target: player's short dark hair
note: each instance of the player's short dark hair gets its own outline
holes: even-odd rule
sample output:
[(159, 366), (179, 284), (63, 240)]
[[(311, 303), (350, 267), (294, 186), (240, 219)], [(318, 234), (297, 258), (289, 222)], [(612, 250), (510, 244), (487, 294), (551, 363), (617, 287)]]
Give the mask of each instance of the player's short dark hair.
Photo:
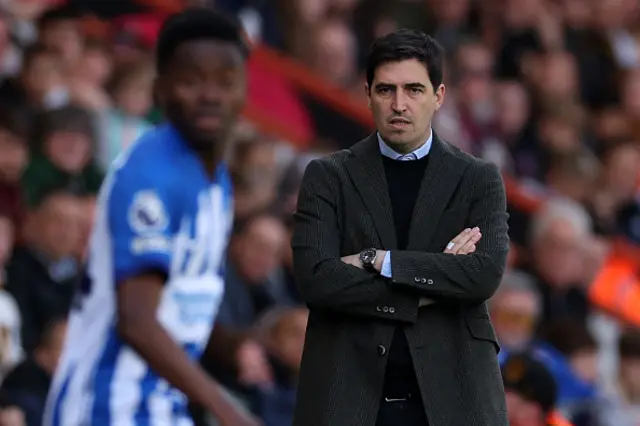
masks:
[(240, 49), (244, 57), (248, 57), (249, 49), (242, 26), (235, 18), (209, 8), (189, 8), (169, 17), (164, 23), (160, 31), (156, 45), (156, 68), (159, 74), (163, 72), (175, 51), (183, 44), (194, 40), (207, 39), (232, 43)]
[(366, 61), (366, 76), (368, 85), (371, 86), (373, 81), (376, 69), (381, 65), (388, 63), (414, 59), (419, 61), (426, 67), (429, 77), (434, 89), (438, 87), (443, 82), (445, 52), (443, 46), (432, 37), (420, 31), (408, 29), (402, 29), (379, 38), (374, 41)]

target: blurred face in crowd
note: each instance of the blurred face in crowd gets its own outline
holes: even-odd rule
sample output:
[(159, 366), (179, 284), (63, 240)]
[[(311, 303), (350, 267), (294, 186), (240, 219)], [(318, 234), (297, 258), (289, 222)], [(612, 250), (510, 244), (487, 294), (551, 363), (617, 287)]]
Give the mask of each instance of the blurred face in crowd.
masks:
[(523, 350), (528, 346), (533, 336), (534, 330), (537, 323), (540, 307), (538, 302), (534, 295), (526, 291), (513, 289), (502, 292), (498, 292), (491, 300), (490, 305), (490, 311), (493, 324), (500, 344), (512, 351)]
[(278, 266), (282, 258), (282, 254), (286, 240), (286, 231), (282, 222), (275, 218), (267, 216), (262, 216), (253, 219), (247, 226), (243, 233), (238, 236), (235, 243), (234, 260), (243, 278), (249, 282), (259, 284), (268, 278)]
[(282, 318), (275, 327), (273, 331), (271, 344), (279, 359), (286, 365), (296, 370), (299, 369), (302, 357), (308, 318), (308, 310), (300, 308), (293, 310)]
[(528, 93), (522, 84), (515, 82), (506, 82), (498, 85), (496, 92), (495, 90), (496, 99), (497, 115), (496, 117), (499, 128), (503, 135), (509, 137), (516, 136), (523, 130), (529, 119), (530, 109)]
[(636, 357), (621, 357), (619, 369), (619, 377), (626, 391), (634, 402), (640, 400), (640, 358)]
[(585, 349), (571, 355), (570, 359), (569, 359), (571, 367), (578, 377), (588, 383), (596, 383), (598, 376), (597, 353), (595, 349)]
[(90, 82), (96, 86), (100, 86), (101, 87), (105, 85), (112, 71), (112, 62), (110, 57), (106, 51), (100, 48), (94, 47), (93, 48), (85, 49), (80, 60), (80, 64), (79, 67), (83, 80)]
[(619, 27), (624, 27), (628, 20), (627, 14), (632, 11), (633, 6), (629, 0), (589, 0), (589, 4), (591, 13), (592, 24), (598, 29), (605, 30), (613, 29)]
[(182, 44), (176, 49), (163, 74), (159, 76), (156, 86), (156, 93), (162, 107), (169, 118), (181, 131), (191, 143), (199, 149), (209, 150), (213, 147), (219, 158), (226, 152), (225, 144), (244, 105), (246, 94), (246, 82), (244, 58), (239, 48), (233, 44), (208, 40), (199, 40)]
[(469, 0), (428, 0), (428, 5), (434, 13), (439, 24), (444, 26), (449, 25), (463, 25), (469, 13)]
[(434, 114), (441, 106), (444, 100), (445, 88), (442, 84), (434, 89), (425, 65), (416, 59), (384, 63), (377, 67), (371, 86), (366, 85), (366, 91), (377, 129), (384, 141), (399, 153), (408, 153), (418, 148), (429, 138), (432, 119)]
[(583, 247), (587, 244), (584, 236), (580, 235), (578, 231), (569, 221), (562, 219), (555, 219), (533, 240), (533, 249), (536, 267), (543, 280), (553, 287), (559, 289), (566, 289), (574, 285), (579, 284), (582, 277), (584, 257)]
[(624, 112), (634, 119), (640, 119), (640, 70), (634, 70), (636, 71), (631, 71), (626, 74), (624, 79), (621, 91), (622, 105)]
[(76, 61), (81, 57), (84, 45), (84, 41), (79, 27), (79, 23), (76, 20), (70, 19), (68, 20), (61, 20), (47, 24), (42, 30), (39, 36), (39, 41), (43, 44), (59, 54), (66, 66), (75, 65)]
[(49, 333), (44, 339), (35, 351), (35, 358), (38, 364), (49, 374), (53, 374), (57, 366), (62, 351), (67, 328), (66, 322), (62, 321), (54, 325)]
[(334, 20), (321, 24), (313, 39), (313, 48), (309, 53), (311, 56), (310, 60), (313, 68), (334, 83), (341, 86), (345, 86), (351, 83), (356, 74), (356, 40), (350, 28), (340, 20)]
[(0, 155), (0, 180), (8, 182), (17, 182), (26, 166), (28, 159), (28, 150), (26, 142), (16, 135), (4, 129), (0, 129), (0, 151), (3, 155)]
[(635, 145), (627, 144), (618, 147), (612, 151), (605, 161), (604, 174), (603, 172), (604, 183), (609, 193), (612, 194), (617, 201), (623, 201), (632, 199), (636, 193), (638, 181), (640, 174), (640, 151)]
[(546, 54), (541, 58), (539, 80), (537, 83), (538, 89), (543, 96), (547, 96), (553, 99), (572, 99), (578, 94), (578, 75), (575, 60), (570, 53), (562, 52)]
[(40, 103), (54, 89), (64, 85), (64, 81), (59, 59), (53, 54), (49, 52), (42, 52), (35, 55), (26, 65), (22, 73), (22, 82), (25, 89), (32, 101)]
[(630, 121), (622, 109), (614, 108), (609, 108), (599, 112), (596, 117), (596, 121), (594, 124), (594, 131), (597, 138), (606, 144), (613, 141), (628, 139), (631, 131)]
[(149, 111), (153, 103), (152, 92), (153, 78), (150, 73), (147, 75), (141, 75), (124, 82), (116, 91), (114, 95), (116, 106), (127, 115), (133, 117), (144, 117)]
[(571, 28), (576, 29), (581, 29), (586, 27), (590, 24), (591, 16), (590, 3), (589, 5), (590, 0), (560, 0), (561, 8), (564, 19)]
[(71, 131), (57, 131), (47, 135), (44, 144), (44, 151), (46, 155), (52, 162), (55, 166), (68, 173), (75, 174), (81, 172), (87, 165), (91, 157), (91, 141), (89, 137), (83, 133)]
[[(14, 227), (12, 221), (8, 217), (4, 216), (0, 216), (0, 268), (5, 265), (11, 256), (13, 248), (14, 240)], [(0, 281), (0, 285), (2, 284)]]
[(479, 43), (463, 45), (457, 52), (457, 65), (459, 77), (459, 87), (460, 93), (458, 97), (458, 101), (481, 114), (480, 109), (484, 110), (488, 110), (487, 103), (491, 102), (492, 92), (493, 86), (491, 76), (492, 76), (493, 60), (492, 56), (487, 47)]
[(509, 422), (510, 426), (546, 426), (546, 417), (540, 405), (523, 397), (517, 392), (507, 389), (506, 392), (506, 399)]
[(546, 115), (539, 120), (538, 127), (540, 135), (540, 139), (543, 146), (548, 153), (560, 155), (574, 153), (581, 147), (580, 130), (574, 122), (570, 119), (550, 115)]
[(505, 0), (504, 6), (501, 10), (504, 21), (510, 29), (523, 29), (535, 25), (535, 22), (538, 17), (541, 6), (543, 0)]
[(75, 255), (82, 239), (83, 209), (77, 197), (69, 194), (59, 193), (50, 196), (37, 208), (31, 213), (25, 231), (28, 238), (36, 247), (55, 259), (59, 259)]

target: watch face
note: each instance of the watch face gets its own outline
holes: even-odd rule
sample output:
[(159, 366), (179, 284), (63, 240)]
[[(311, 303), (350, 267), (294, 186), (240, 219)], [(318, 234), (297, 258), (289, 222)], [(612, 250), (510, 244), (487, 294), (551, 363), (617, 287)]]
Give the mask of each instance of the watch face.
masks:
[(374, 262), (376, 254), (376, 250), (368, 249), (361, 252), (360, 258), (363, 264), (368, 265), (372, 264)]

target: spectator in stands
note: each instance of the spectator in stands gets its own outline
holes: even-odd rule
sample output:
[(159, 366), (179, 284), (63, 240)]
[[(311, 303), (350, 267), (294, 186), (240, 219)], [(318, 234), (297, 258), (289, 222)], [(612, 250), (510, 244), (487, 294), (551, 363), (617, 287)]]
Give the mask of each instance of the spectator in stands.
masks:
[(274, 376), (273, 385), (268, 388), (258, 388), (255, 392), (252, 403), (252, 409), (262, 420), (266, 426), (280, 426), (292, 424), (296, 398), (297, 378), (301, 363), (308, 317), (308, 312), (306, 308), (286, 308), (282, 309), (276, 309), (266, 314), (259, 328), (264, 335), (264, 344), (267, 349)]
[(604, 155), (602, 169), (596, 186), (588, 205), (593, 216), (596, 232), (605, 235), (613, 235), (618, 233), (616, 221), (620, 211), (634, 201), (638, 188), (638, 176), (640, 176), (640, 150), (635, 143), (625, 142), (609, 149)]
[(60, 60), (54, 52), (40, 45), (33, 45), (24, 50), (22, 70), (16, 79), (8, 79), (1, 82), (0, 89), (0, 98), (3, 104), (13, 108), (24, 107), (34, 114), (44, 109), (51, 109), (65, 105), (69, 99), (69, 94), (65, 84), (65, 77)]
[(237, 141), (230, 166), (231, 173), (234, 184), (234, 205), (236, 221), (241, 221), (259, 212), (269, 208), (274, 201), (277, 194), (278, 174), (275, 145), (272, 141), (266, 140), (254, 132), (250, 132)]
[(572, 153), (559, 155), (552, 158), (545, 179), (548, 185), (550, 194), (553, 195), (566, 197), (582, 204), (587, 204), (593, 195), (593, 188), (595, 187), (600, 174), (600, 164), (596, 157), (586, 149), (574, 154)]
[(233, 325), (241, 327), (250, 327), (261, 313), (272, 306), (290, 303), (291, 299), (283, 283), (274, 279), (284, 252), (286, 241), (286, 230), (280, 218), (269, 214), (259, 213), (239, 225), (229, 247), (229, 260), (226, 267), (225, 278), (225, 293), (218, 317), (218, 321), (224, 324)]
[(70, 7), (61, 6), (56, 8), (49, 9), (40, 16), (37, 23), (38, 29), (38, 42), (54, 52), (60, 57), (64, 70), (69, 71), (78, 64), (84, 48), (84, 36), (81, 30), (79, 20), (80, 16), (77, 11)]
[(93, 151), (95, 144), (95, 129), (93, 118), (89, 112), (77, 106), (70, 105), (50, 112), (45, 115), (40, 143), (22, 179), (27, 203), (31, 205), (37, 202), (43, 192), (52, 187), (65, 188), (81, 193), (96, 194), (102, 182), (103, 175), (93, 158)]
[(20, 332), (21, 330), (21, 319), (19, 309), (13, 297), (5, 290), (6, 282), (6, 273), (5, 268), (13, 250), (15, 230), (11, 220), (8, 216), (0, 214), (0, 383), (2, 383), (4, 377), (19, 360), (22, 356), (22, 349)]
[(634, 426), (640, 423), (640, 331), (636, 329), (627, 329), (620, 338), (618, 348), (620, 360), (616, 386), (610, 390), (598, 405), (597, 409), (599, 421), (598, 426)]
[(543, 295), (544, 304), (543, 319), (547, 320), (559, 316), (570, 315), (585, 320), (589, 310), (588, 302), (584, 289), (585, 284), (583, 280), (585, 254), (584, 250), (589, 244), (592, 237), (591, 220), (584, 207), (574, 201), (563, 198), (554, 198), (549, 201), (533, 218), (530, 228), (530, 239), (533, 261), (533, 273), (539, 281)]
[(67, 191), (56, 189), (44, 196), (28, 213), (25, 225), (24, 246), (16, 248), (14, 255), (7, 268), (7, 289), (15, 298), (21, 312), (23, 323), (22, 336), (24, 348), (28, 351), (32, 350), (37, 343), (37, 337), (45, 325), (53, 318), (66, 315), (70, 309), (79, 273), (78, 263), (75, 256), (81, 235), (82, 209), (77, 196)]
[(568, 425), (555, 415), (554, 411), (557, 395), (557, 387), (554, 379), (543, 363), (528, 354), (514, 354), (508, 358), (502, 368), (502, 375), (504, 383), (510, 426), (564, 426)]
[(499, 355), (500, 363), (508, 358), (509, 354), (527, 350), (534, 339), (537, 325), (542, 311), (542, 299), (534, 278), (520, 271), (515, 270), (505, 273), (502, 282), (495, 295), (490, 299), (489, 308), (491, 317), (501, 349)]
[(0, 107), (0, 204), (15, 223), (19, 226), (23, 216), (23, 199), (20, 186), (20, 178), (27, 164), (29, 154), (28, 143), (28, 129), (26, 119), (14, 108)]
[(558, 388), (558, 396), (557, 405), (572, 418), (583, 417), (598, 396), (597, 385), (599, 380), (597, 366), (597, 348), (596, 343), (591, 333), (583, 323), (573, 318), (566, 317), (556, 320), (545, 327), (542, 334), (543, 339), (537, 343), (534, 353), (545, 365), (555, 378)]
[[(350, 89), (355, 85), (357, 76), (356, 47), (356, 39), (349, 26), (343, 20), (333, 19), (319, 22), (312, 31), (311, 44), (306, 52), (308, 64), (332, 83), (341, 88)], [(362, 92), (362, 85), (357, 88)]]
[(26, 426), (41, 426), (47, 395), (55, 369), (62, 351), (66, 329), (66, 317), (56, 317), (50, 319), (40, 335), (33, 353), (20, 364), (8, 375), (0, 388), (0, 406), (17, 408), (25, 414)]
[(151, 109), (152, 103), (153, 66), (146, 61), (125, 66), (115, 71), (109, 86), (110, 94), (113, 100), (113, 107), (100, 110), (100, 133), (98, 141), (98, 161), (104, 171), (109, 167), (119, 153), (126, 148), (150, 128), (150, 124), (145, 118)]

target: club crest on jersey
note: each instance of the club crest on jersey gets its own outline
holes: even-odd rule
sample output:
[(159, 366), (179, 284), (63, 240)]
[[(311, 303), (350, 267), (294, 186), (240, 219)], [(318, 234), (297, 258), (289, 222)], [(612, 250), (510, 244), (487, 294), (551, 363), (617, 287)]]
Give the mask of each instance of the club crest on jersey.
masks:
[(144, 190), (137, 192), (134, 196), (133, 201), (129, 210), (128, 219), (130, 226), (136, 233), (144, 235), (158, 233), (163, 231), (167, 228), (169, 221), (165, 206), (154, 190)]

